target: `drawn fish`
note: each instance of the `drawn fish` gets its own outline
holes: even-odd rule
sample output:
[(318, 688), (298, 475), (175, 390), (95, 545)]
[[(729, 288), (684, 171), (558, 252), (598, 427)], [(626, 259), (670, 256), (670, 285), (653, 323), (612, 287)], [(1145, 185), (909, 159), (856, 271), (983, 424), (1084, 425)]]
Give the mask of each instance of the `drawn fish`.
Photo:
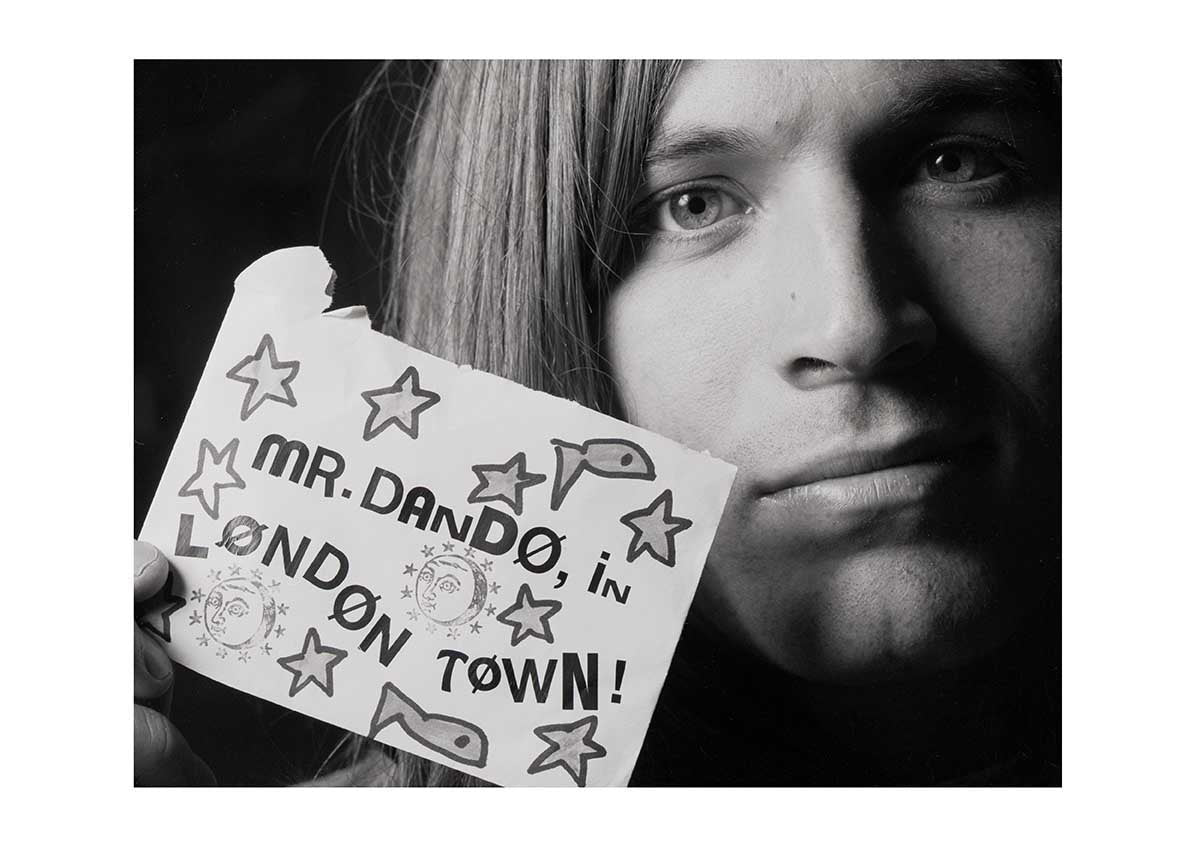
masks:
[(481, 768), (486, 765), (488, 750), (488, 738), (481, 728), (471, 723), (448, 715), (428, 713), (392, 683), (388, 682), (382, 686), (380, 698), (371, 723), (369, 738), (374, 739), (380, 731), (392, 723), (398, 723), (403, 730), (419, 743), (459, 763)]
[(551, 500), (551, 510), (558, 510), (567, 493), (583, 472), (589, 472), (601, 477), (629, 479), (654, 480), (656, 475), (653, 461), (643, 448), (629, 440), (610, 438), (590, 439), (579, 445), (559, 439), (550, 439), (554, 446), (557, 460), (556, 472)]

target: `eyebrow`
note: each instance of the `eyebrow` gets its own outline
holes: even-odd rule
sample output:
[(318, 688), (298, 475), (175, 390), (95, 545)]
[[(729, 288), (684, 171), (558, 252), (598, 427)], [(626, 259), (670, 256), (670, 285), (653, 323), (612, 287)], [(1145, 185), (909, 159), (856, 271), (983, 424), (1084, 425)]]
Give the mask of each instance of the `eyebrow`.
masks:
[(886, 124), (899, 127), (931, 115), (979, 109), (1039, 107), (1047, 101), (1051, 85), (1042, 62), (1018, 62), (997, 66), (987, 65), (957, 69), (953, 76), (916, 83), (909, 91), (898, 95), (886, 108)]
[[(883, 122), (886, 129), (899, 129), (912, 123), (937, 115), (986, 108), (1031, 108), (1046, 101), (1051, 83), (1041, 71), (1035, 73), (1026, 62), (1008, 66), (959, 68), (949, 77), (928, 79), (914, 84), (911, 89), (896, 96), (885, 108)], [(769, 146), (763, 138), (748, 130), (736, 127), (688, 125), (662, 131), (653, 138), (644, 160), (645, 169), (668, 162), (705, 155), (722, 154), (750, 156), (763, 154)], [(785, 133), (787, 138), (798, 136), (797, 127), (790, 127)]]
[(746, 130), (730, 127), (684, 126), (661, 134), (654, 139), (644, 160), (646, 168), (665, 162), (718, 152), (742, 155), (749, 155), (761, 152), (765, 145), (758, 135)]

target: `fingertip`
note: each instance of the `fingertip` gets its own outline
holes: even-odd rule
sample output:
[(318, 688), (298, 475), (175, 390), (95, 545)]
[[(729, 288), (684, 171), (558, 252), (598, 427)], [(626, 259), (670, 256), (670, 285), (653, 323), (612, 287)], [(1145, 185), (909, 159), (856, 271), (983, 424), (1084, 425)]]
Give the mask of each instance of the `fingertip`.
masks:
[(135, 538), (134, 543), (134, 573), (135, 595), (136, 599), (143, 599), (151, 595), (161, 587), (164, 582), (169, 569), (169, 564), (162, 552), (155, 546)]

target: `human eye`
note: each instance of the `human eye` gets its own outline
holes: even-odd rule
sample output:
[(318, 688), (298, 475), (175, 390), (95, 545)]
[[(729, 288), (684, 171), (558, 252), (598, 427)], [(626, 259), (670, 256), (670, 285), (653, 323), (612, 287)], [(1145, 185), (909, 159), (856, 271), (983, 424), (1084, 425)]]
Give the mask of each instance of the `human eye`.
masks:
[(917, 155), (905, 181), (907, 188), (929, 199), (936, 198), (980, 202), (989, 202), (1001, 199), (1017, 185), (1024, 169), (1016, 152), (1007, 145), (994, 139), (975, 137), (953, 137), (937, 141), (923, 148)]
[(750, 213), (752, 207), (735, 192), (725, 186), (711, 183), (697, 183), (660, 192), (647, 201), (645, 210), (641, 218), (649, 231), (657, 233), (685, 233), (711, 229), (731, 218)]
[(455, 580), (446, 578), (441, 581), (439, 585), (439, 590), (446, 593), (452, 593), (458, 590), (458, 585)]

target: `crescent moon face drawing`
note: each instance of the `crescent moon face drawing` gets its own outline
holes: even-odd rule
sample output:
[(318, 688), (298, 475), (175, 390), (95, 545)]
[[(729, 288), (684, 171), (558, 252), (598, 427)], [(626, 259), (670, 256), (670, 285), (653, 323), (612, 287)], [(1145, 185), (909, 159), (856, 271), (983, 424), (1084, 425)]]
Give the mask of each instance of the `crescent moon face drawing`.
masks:
[(266, 588), (257, 580), (245, 577), (238, 577), (223, 580), (209, 591), (204, 608), (204, 625), (215, 640), (229, 648), (238, 649), (248, 649), (267, 637), (274, 625), (277, 613), (275, 601)]
[(458, 626), (468, 623), (480, 613), (485, 603), (488, 591), (486, 579), (480, 567), (461, 556), (451, 555), (441, 555), (428, 560), (418, 573), (415, 591), (417, 605), (422, 613), (432, 621), (445, 626)]

